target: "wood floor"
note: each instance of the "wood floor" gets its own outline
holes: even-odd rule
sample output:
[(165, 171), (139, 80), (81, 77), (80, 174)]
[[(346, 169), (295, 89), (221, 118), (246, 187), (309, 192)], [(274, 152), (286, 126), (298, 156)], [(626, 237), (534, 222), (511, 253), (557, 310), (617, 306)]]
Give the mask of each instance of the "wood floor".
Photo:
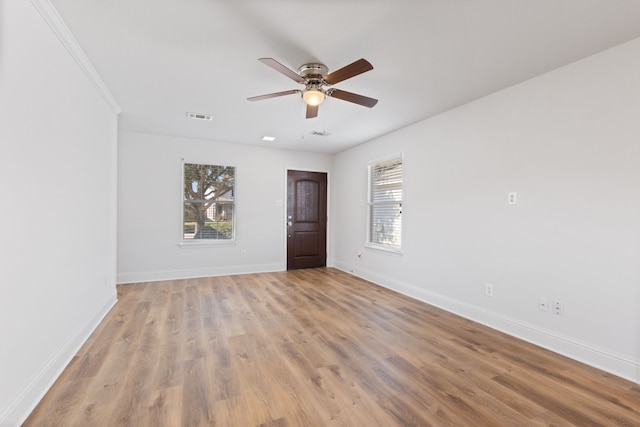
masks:
[(365, 426), (640, 426), (640, 386), (578, 363), (425, 304), (387, 290), (334, 269), (321, 269), (124, 285), (118, 287), (119, 301), (24, 424), (28, 426)]

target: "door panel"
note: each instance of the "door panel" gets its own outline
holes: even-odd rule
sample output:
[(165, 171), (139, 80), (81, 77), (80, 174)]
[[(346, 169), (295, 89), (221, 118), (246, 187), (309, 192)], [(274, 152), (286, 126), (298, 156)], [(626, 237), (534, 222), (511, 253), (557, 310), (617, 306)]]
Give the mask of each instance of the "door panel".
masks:
[(296, 171), (289, 170), (288, 175), (287, 204), (287, 269), (295, 269), (321, 267), (326, 266), (327, 180), (327, 173)]
[(295, 257), (312, 256), (317, 256), (319, 252), (319, 244), (320, 238), (319, 233), (315, 232), (297, 232), (294, 237)]

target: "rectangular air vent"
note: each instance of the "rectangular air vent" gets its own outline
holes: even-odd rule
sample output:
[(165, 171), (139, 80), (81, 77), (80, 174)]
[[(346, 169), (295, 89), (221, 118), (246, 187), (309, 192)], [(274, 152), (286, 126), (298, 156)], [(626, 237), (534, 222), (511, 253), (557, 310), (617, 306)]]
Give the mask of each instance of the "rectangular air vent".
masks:
[(322, 131), (314, 131), (310, 132), (311, 135), (318, 136), (327, 136), (330, 134), (325, 131), (324, 130)]
[(199, 113), (187, 112), (186, 114), (188, 118), (198, 120), (202, 120), (211, 121), (213, 116), (204, 114)]

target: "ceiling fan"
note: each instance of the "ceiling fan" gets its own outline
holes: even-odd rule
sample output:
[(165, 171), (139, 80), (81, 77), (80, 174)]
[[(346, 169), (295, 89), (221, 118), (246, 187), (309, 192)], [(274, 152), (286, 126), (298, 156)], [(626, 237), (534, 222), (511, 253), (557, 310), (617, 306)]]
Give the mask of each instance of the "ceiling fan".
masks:
[(281, 73), (298, 83), (306, 87), (302, 90), (297, 89), (246, 98), (251, 101), (255, 101), (293, 94), (301, 94), (304, 101), (307, 105), (306, 114), (306, 119), (317, 117), (319, 105), (324, 101), (325, 97), (331, 97), (336, 98), (371, 108), (376, 105), (379, 100), (334, 88), (325, 89), (324, 86), (330, 86), (373, 69), (372, 65), (365, 59), (360, 59), (340, 69), (328, 74), (328, 69), (324, 64), (316, 63), (307, 63), (299, 67), (297, 73), (272, 58), (260, 58), (259, 61)]

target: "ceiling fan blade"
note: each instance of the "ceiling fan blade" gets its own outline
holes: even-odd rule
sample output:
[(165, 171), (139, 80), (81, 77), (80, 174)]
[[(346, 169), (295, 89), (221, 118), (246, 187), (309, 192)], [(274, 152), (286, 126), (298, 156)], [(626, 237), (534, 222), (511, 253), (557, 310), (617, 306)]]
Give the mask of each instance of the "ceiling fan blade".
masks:
[(366, 107), (371, 108), (377, 104), (378, 100), (376, 99), (353, 93), (337, 89), (330, 89), (326, 91), (326, 95), (335, 98), (358, 104)]
[(331, 73), (324, 77), (324, 81), (329, 85), (333, 85), (340, 82), (373, 69), (373, 67), (366, 59), (360, 59), (342, 68)]
[(250, 101), (256, 101), (288, 95), (301, 93), (301, 91), (299, 90), (288, 90), (290, 91), (286, 91), (268, 94), (257, 96), (246, 98)]
[(304, 84), (305, 80), (298, 74), (294, 71), (285, 66), (272, 58), (260, 58), (259, 61), (281, 73), (295, 81), (299, 83)]
[(318, 106), (307, 105), (306, 114), (306, 118), (308, 119), (317, 117), (318, 113)]

